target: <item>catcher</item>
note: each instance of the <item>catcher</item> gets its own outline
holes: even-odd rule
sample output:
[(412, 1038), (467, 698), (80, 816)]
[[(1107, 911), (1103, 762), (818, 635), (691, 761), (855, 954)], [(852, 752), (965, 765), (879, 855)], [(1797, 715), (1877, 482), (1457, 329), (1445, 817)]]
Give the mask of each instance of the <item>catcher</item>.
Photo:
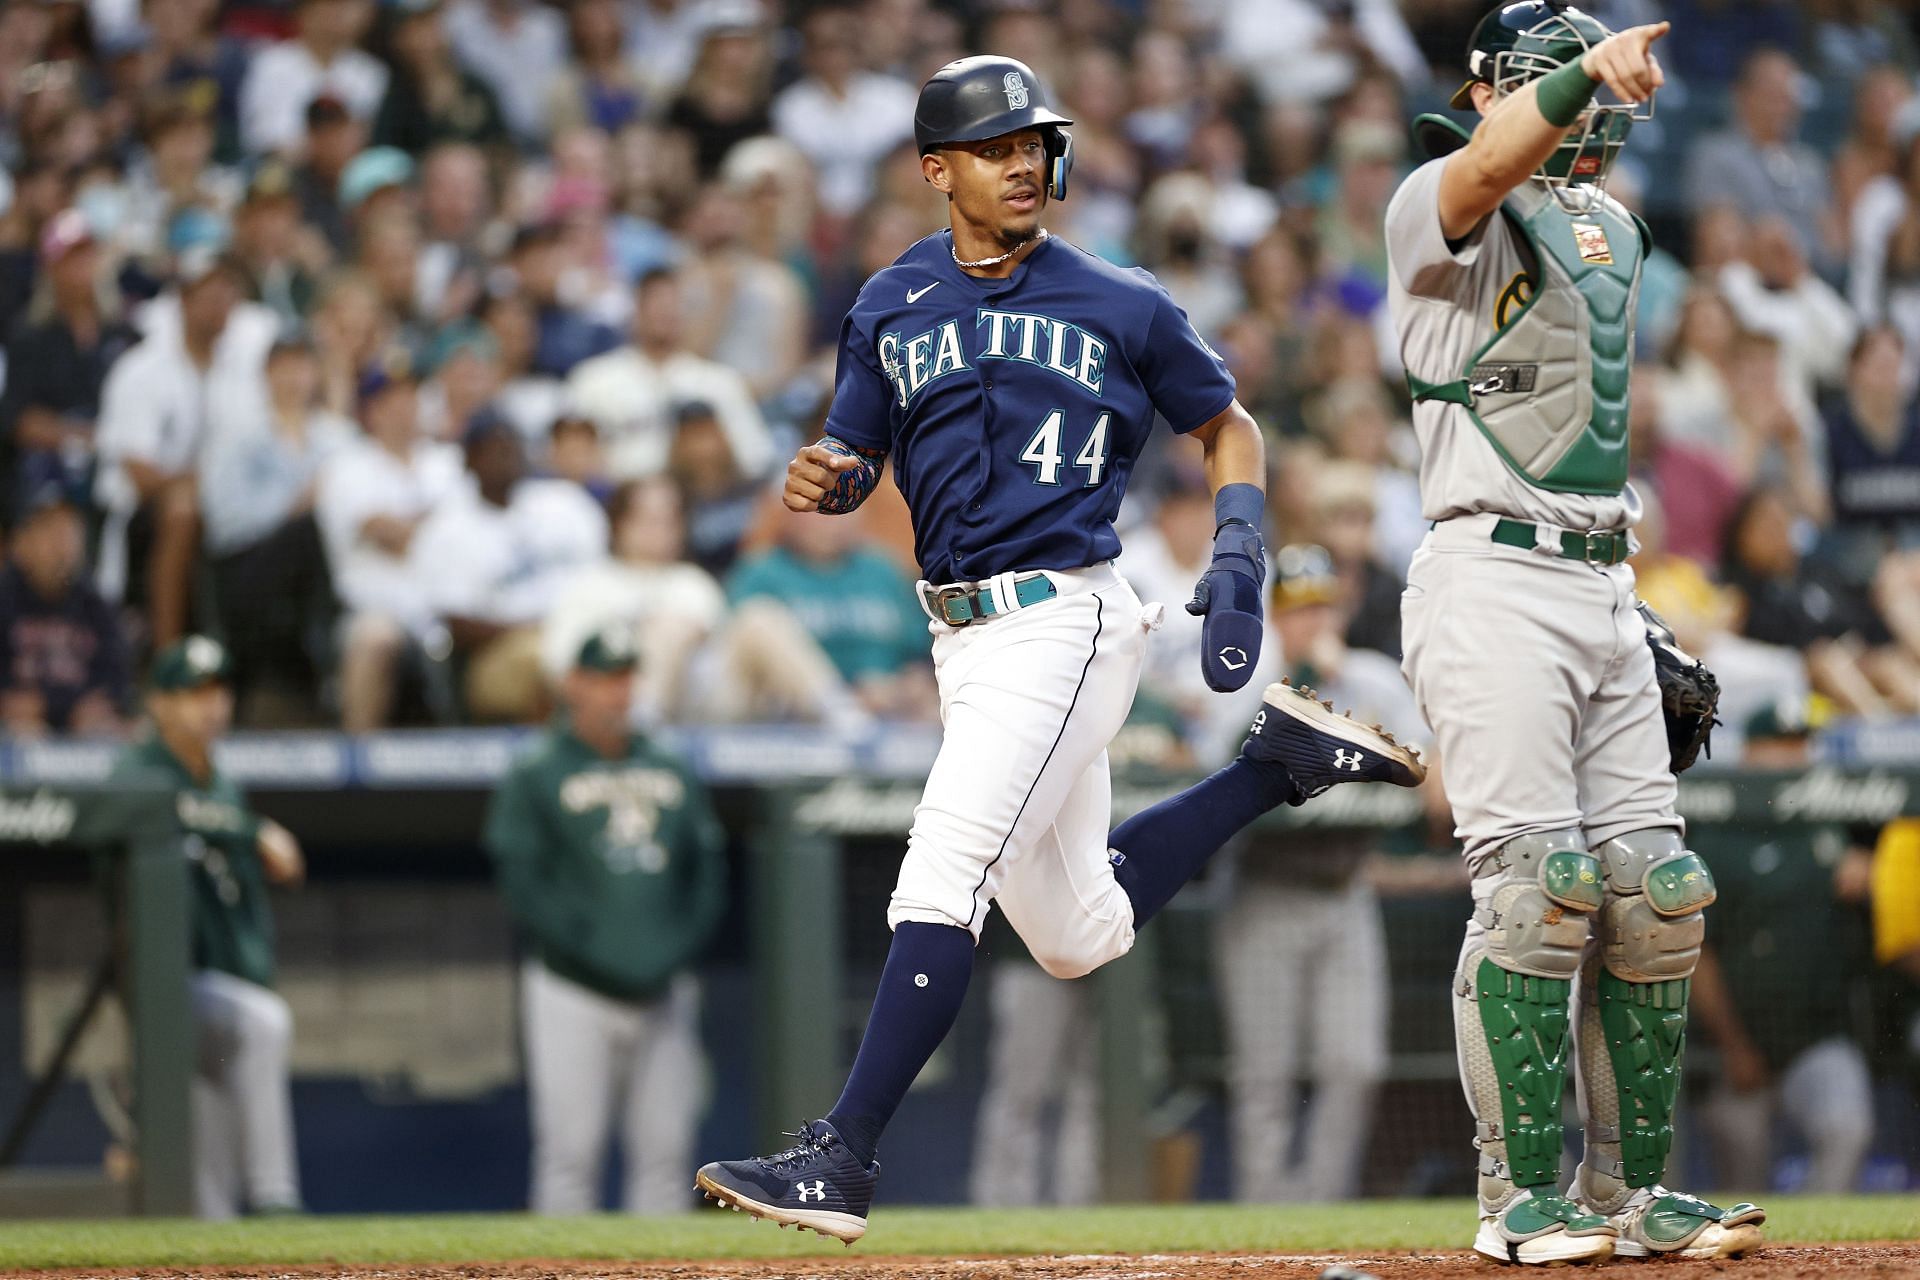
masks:
[[(1483, 116), (1472, 134), (1440, 117), (1422, 117), (1415, 130), (1432, 159), (1406, 179), (1387, 210), (1391, 310), (1415, 402), (1424, 515), (1435, 523), (1412, 563), (1403, 609), (1404, 669), (1447, 761), (1449, 798), (1472, 875), (1475, 906), (1453, 985), (1459, 1063), (1476, 1122), (1481, 1219), (1474, 1248), (1505, 1263), (1544, 1264), (1618, 1256), (1730, 1257), (1760, 1245), (1763, 1211), (1747, 1203), (1724, 1209), (1662, 1187), (1672, 1140), (1689, 988), (1715, 887), (1705, 863), (1685, 846), (1673, 774), (1691, 763), (1714, 723), (1712, 678), (1648, 625), (1626, 560), (1641, 506), (1628, 478), (1627, 402), (1634, 309), (1648, 229), (1603, 191), (1609, 170), (1664, 78), (1652, 48), (1668, 23), (1614, 32), (1563, 2), (1506, 3), (1479, 22), (1469, 48), (1469, 80), (1452, 101)], [(1565, 1065), (1573, 1055), (1586, 1148), (1569, 1195), (1559, 1191)], [(1668, 674), (1673, 725), (1664, 727), (1658, 669)]]

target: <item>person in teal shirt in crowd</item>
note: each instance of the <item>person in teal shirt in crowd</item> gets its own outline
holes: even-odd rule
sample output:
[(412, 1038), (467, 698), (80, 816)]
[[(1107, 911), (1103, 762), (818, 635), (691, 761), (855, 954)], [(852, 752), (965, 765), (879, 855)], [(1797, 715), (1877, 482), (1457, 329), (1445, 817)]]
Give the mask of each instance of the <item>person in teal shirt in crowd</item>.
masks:
[(927, 619), (917, 603), (913, 582), (885, 555), (863, 544), (862, 521), (854, 517), (819, 520), (782, 512), (779, 545), (737, 564), (726, 583), (731, 604), (760, 596), (779, 602), (795, 616), (871, 713), (886, 717), (929, 718), (937, 707), (928, 655)]

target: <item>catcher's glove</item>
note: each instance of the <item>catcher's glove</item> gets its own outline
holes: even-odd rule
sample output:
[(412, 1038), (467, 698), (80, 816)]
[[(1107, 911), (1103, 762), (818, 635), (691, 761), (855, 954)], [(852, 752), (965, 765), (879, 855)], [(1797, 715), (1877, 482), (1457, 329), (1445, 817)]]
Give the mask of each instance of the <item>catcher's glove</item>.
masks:
[(1652, 652), (1661, 696), (1670, 754), (1669, 768), (1676, 775), (1691, 767), (1703, 750), (1710, 757), (1711, 732), (1720, 722), (1717, 717), (1719, 690), (1717, 679), (1706, 666), (1679, 647), (1669, 626), (1643, 601), (1636, 604), (1647, 630), (1647, 642)]

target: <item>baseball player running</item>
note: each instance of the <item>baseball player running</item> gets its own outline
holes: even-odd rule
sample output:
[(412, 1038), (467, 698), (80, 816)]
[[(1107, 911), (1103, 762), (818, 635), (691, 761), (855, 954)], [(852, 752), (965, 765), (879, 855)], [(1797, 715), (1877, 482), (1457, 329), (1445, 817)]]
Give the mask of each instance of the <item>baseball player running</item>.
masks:
[(1008, 58), (981, 55), (946, 65), (922, 87), (914, 120), (924, 178), (949, 198), (950, 229), (921, 240), (867, 283), (842, 328), (835, 395), (822, 440), (790, 462), (784, 500), (794, 511), (848, 512), (869, 496), (888, 457), (912, 515), (946, 735), (917, 811), (888, 915), (894, 936), (862, 1043), (841, 1099), (778, 1155), (705, 1165), (697, 1186), (734, 1209), (852, 1241), (865, 1232), (881, 1131), (958, 1014), (989, 905), (997, 901), (1040, 965), (1058, 978), (1079, 977), (1130, 950), (1136, 931), (1233, 832), (1267, 810), (1351, 780), (1417, 785), (1425, 770), (1412, 751), (1287, 687), (1273, 685), (1239, 757), (1222, 771), (1111, 830), (1107, 746), (1127, 716), (1160, 605), (1144, 606), (1111, 563), (1121, 548), (1112, 526), (1131, 469), (1157, 416), (1201, 441), (1218, 514), (1214, 556), (1187, 608), (1203, 616), (1202, 663), (1210, 686), (1225, 691), (1244, 686), (1259, 653), (1264, 462), (1259, 429), (1235, 399), (1232, 376), (1149, 273), (1118, 269), (1048, 233), (1040, 224), (1049, 200), (1063, 197), (1072, 154), (1069, 120), (1047, 108), (1031, 70)]
[[(1627, 401), (1633, 310), (1648, 230), (1603, 190), (1609, 168), (1663, 80), (1651, 46), (1669, 30), (1665, 22), (1615, 33), (1564, 2), (1506, 3), (1479, 22), (1469, 50), (1470, 79), (1453, 101), (1484, 116), (1472, 135), (1438, 117), (1422, 117), (1416, 131), (1433, 158), (1405, 181), (1387, 210), (1392, 312), (1416, 404), (1425, 516), (1436, 522), (1411, 565), (1403, 612), (1406, 673), (1446, 760), (1449, 797), (1471, 871), (1475, 904), (1454, 984), (1458, 1052), (1466, 1093), (1477, 1119), (1481, 1220), (1474, 1248), (1502, 1261), (1537, 1264), (1605, 1257), (1730, 1256), (1759, 1246), (1764, 1213), (1750, 1203), (1723, 1209), (1660, 1186), (1671, 1145), (1689, 986), (1714, 889), (1706, 864), (1684, 844), (1655, 668), (1625, 557), (1641, 504), (1627, 481)], [(1558, 1193), (1564, 1066), (1571, 1041), (1586, 1143), (1570, 1197)]]

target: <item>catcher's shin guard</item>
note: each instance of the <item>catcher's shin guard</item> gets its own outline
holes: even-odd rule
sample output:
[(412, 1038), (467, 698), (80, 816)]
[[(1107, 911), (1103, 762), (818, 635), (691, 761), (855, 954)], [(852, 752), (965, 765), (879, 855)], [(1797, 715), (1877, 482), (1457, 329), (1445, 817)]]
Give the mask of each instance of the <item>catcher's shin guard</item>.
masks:
[(1564, 1086), (1571, 988), (1588, 935), (1589, 913), (1601, 903), (1601, 870), (1575, 830), (1516, 837), (1491, 855), (1476, 870), (1474, 928), (1470, 928), (1454, 983), (1456, 1035), (1465, 1093), (1475, 1115), (1482, 1210), (1495, 1213), (1510, 1205), (1521, 1188), (1549, 1193), (1558, 1180), (1562, 1137), (1561, 1099)]
[(1660, 1182), (1671, 1149), (1690, 983), (1704, 934), (1703, 908), (1716, 896), (1712, 878), (1700, 856), (1686, 850), (1678, 831), (1662, 828), (1629, 833), (1604, 842), (1598, 850), (1605, 872), (1606, 892), (1596, 937), (1582, 964), (1576, 1028), (1578, 1089), (1586, 1132), (1586, 1152), (1577, 1184), (1587, 1204), (1603, 1212), (1615, 1212), (1637, 1190)]

